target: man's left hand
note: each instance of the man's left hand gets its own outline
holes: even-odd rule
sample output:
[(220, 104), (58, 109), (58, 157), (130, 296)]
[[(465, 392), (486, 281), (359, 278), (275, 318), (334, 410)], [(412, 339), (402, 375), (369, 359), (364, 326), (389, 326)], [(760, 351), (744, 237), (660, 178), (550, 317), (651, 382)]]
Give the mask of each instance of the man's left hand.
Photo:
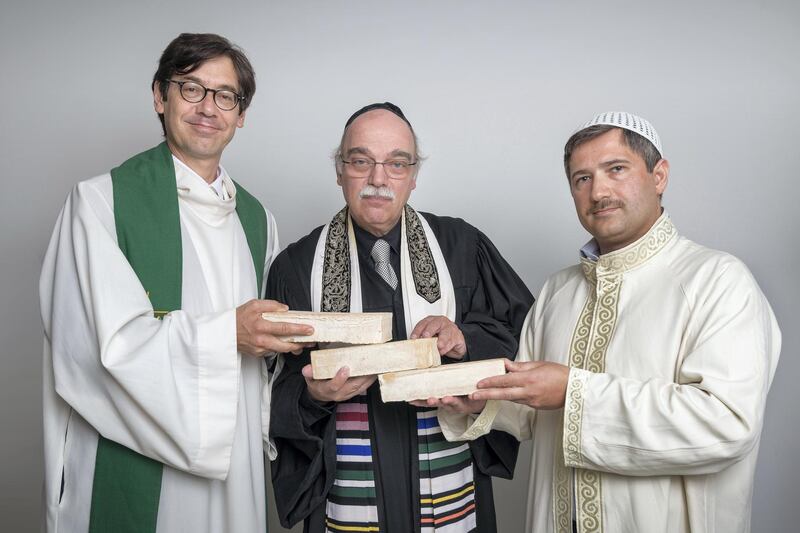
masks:
[(428, 316), (420, 321), (411, 333), (410, 339), (438, 337), (437, 347), (440, 354), (460, 361), (466, 354), (466, 345), (464, 336), (459, 327), (445, 316)]
[(479, 381), (477, 385), (479, 390), (469, 395), (471, 400), (482, 400), (497, 399), (514, 401), (538, 409), (557, 409), (564, 406), (569, 373), (569, 367), (557, 363), (537, 361), (533, 362), (519, 362), (505, 361), (507, 374), (488, 378)]

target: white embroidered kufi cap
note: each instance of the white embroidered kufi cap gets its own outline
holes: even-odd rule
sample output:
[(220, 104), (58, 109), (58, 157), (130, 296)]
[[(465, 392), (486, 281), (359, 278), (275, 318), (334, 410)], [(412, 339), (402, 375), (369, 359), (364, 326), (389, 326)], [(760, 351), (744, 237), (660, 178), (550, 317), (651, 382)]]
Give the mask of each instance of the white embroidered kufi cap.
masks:
[(577, 131), (580, 131), (589, 127), (597, 125), (608, 125), (630, 130), (642, 136), (651, 142), (663, 158), (663, 152), (661, 142), (658, 134), (654, 128), (647, 120), (627, 112), (606, 112), (597, 115), (591, 120), (580, 127)]

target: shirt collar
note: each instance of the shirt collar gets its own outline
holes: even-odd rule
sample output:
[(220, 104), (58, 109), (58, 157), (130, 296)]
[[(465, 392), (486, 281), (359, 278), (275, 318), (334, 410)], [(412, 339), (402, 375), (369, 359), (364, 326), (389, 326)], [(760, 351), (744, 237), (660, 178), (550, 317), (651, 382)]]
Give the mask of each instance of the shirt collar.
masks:
[(596, 262), (600, 255), (599, 245), (595, 239), (591, 239), (579, 251), (582, 258), (588, 259)]
[(353, 219), (352, 222), (357, 246), (364, 249), (369, 254), (377, 240), (382, 239), (388, 242), (393, 252), (400, 254), (400, 244), (401, 228), (399, 220), (395, 225), (388, 233), (380, 237), (375, 236), (359, 226)]
[(591, 245), (592, 241), (581, 249), (581, 263), (585, 276), (592, 281), (600, 276), (620, 274), (626, 271), (637, 267), (645, 263), (660, 252), (673, 238), (677, 236), (677, 232), (665, 210), (645, 235), (636, 241), (621, 249), (598, 256), (593, 260), (590, 255), (594, 250)]
[(235, 198), (236, 193), (234, 184), (222, 166), (218, 167), (218, 179), (221, 183), (221, 187), (223, 192), (222, 196), (218, 196), (213, 188), (200, 176), (188, 166), (173, 155), (173, 159), (179, 198), (185, 201), (199, 215), (211, 223), (218, 223), (235, 210), (236, 205)]

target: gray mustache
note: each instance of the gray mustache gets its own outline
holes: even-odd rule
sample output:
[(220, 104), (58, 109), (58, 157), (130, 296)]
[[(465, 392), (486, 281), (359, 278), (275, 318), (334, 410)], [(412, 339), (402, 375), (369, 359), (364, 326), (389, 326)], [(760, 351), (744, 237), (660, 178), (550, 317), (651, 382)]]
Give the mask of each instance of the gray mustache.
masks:
[(378, 197), (390, 199), (394, 200), (395, 196), (393, 190), (386, 186), (375, 187), (375, 186), (368, 184), (363, 187), (359, 193), (359, 198), (372, 197)]

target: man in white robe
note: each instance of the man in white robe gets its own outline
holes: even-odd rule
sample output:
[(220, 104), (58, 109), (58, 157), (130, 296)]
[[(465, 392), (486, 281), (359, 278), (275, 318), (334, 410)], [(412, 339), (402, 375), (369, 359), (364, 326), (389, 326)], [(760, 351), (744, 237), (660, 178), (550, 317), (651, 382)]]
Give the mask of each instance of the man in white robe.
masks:
[(165, 49), (153, 81), (154, 105), (164, 128), (166, 143), (132, 158), (109, 173), (80, 183), (72, 190), (58, 219), (44, 263), (39, 289), (45, 334), (44, 361), (45, 527), (48, 532), (153, 531), (222, 532), (267, 531), (263, 452), (266, 440), (269, 411), (260, 410), (262, 395), (268, 395), (264, 354), (301, 350), (302, 345), (280, 342), (278, 334), (310, 334), (310, 328), (263, 321), (260, 312), (286, 310), (279, 302), (259, 300), (261, 281), (279, 248), (274, 218), (251, 196), (234, 182), (219, 164), (222, 152), (243, 120), (255, 89), (253, 70), (243, 52), (222, 37), (211, 34), (182, 34)]
[(494, 427), (533, 441), (526, 532), (733, 533), (749, 531), (754, 473), (766, 398), (779, 356), (781, 336), (770, 306), (746, 266), (729, 254), (705, 248), (679, 235), (660, 203), (670, 173), (657, 133), (647, 121), (627, 113), (603, 113), (582, 127), (566, 144), (564, 162), (578, 217), (593, 238), (581, 251), (581, 263), (550, 276), (526, 320), (516, 361), (507, 363), (508, 375), (483, 380), (469, 399), (449, 398), (428, 401), (439, 405), (443, 431), (449, 439), (473, 439)]

